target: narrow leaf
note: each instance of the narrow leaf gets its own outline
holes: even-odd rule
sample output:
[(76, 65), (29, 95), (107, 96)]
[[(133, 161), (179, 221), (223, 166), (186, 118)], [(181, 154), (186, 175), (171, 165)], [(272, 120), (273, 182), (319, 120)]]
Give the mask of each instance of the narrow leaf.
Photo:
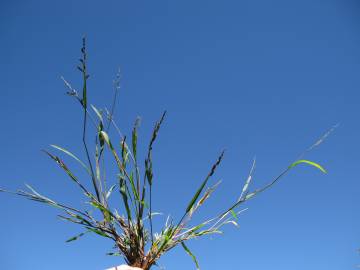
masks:
[(91, 205), (100, 210), (103, 214), (106, 220), (109, 222), (111, 221), (112, 214), (111, 213), (108, 209), (99, 203), (93, 200), (93, 201), (90, 202)]
[(100, 230), (88, 227), (87, 228), (88, 230), (95, 233), (99, 235), (107, 238), (112, 238), (110, 237), (105, 233)]
[(220, 163), (223, 157), (224, 153), (224, 150), (220, 155), (217, 161), (216, 162), (212, 167), (211, 171), (210, 172), (206, 178), (201, 185), (199, 189), (198, 189), (193, 197), (190, 202), (186, 209), (186, 213), (188, 213), (191, 209), (192, 207), (195, 203), (198, 198), (205, 187), (207, 183), (210, 178), (214, 173), (217, 167)]
[(200, 269), (199, 266), (198, 262), (196, 258), (190, 250), (185, 244), (184, 242), (181, 242), (182, 247), (183, 247), (186, 252), (193, 260), (195, 264), (197, 269), (199, 270)]
[(87, 196), (91, 197), (93, 196), (78, 180), (75, 176), (68, 168), (64, 162), (58, 157), (52, 154), (45, 150), (43, 150), (46, 154), (58, 164), (68, 175), (85, 193)]
[(69, 151), (59, 146), (55, 145), (49, 145), (52, 147), (56, 149), (61, 151), (74, 159), (78, 162), (79, 162), (80, 165), (91, 175), (89, 168), (82, 162), (79, 158)]
[(65, 241), (67, 243), (77, 240), (88, 232), (88, 231), (81, 233)]
[(106, 255), (111, 256), (121, 256), (121, 253), (108, 252), (110, 253), (106, 253)]
[(324, 173), (327, 173), (327, 171), (320, 165), (314, 162), (307, 160), (299, 160), (293, 163), (289, 166), (290, 169), (300, 164), (304, 163), (308, 164), (317, 168)]
[(131, 189), (133, 193), (136, 200), (138, 201), (140, 200), (139, 195), (136, 189), (134, 179), (133, 172), (131, 172), (129, 179), (129, 181), (131, 185)]
[(108, 135), (105, 131), (100, 131), (100, 136), (106, 143), (109, 147), (113, 155), (120, 170), (121, 171), (125, 170), (124, 169), (124, 168), (115, 149), (112, 144)]
[(120, 178), (120, 192), (122, 196), (124, 204), (127, 214), (129, 221), (133, 218), (131, 218), (131, 213), (130, 208), (128, 202), (128, 198), (126, 188), (126, 184), (124, 179), (122, 178)]
[(135, 122), (132, 133), (132, 150), (135, 161), (137, 158), (137, 142), (138, 138), (137, 131), (140, 121), (140, 118), (137, 118), (135, 121)]
[(237, 220), (238, 219), (236, 214), (234, 210), (232, 208), (231, 213), (235, 220)]
[(90, 107), (91, 105), (91, 107), (94, 111), (97, 116), (101, 122), (103, 122), (103, 118), (101, 113), (96, 107), (91, 104)]

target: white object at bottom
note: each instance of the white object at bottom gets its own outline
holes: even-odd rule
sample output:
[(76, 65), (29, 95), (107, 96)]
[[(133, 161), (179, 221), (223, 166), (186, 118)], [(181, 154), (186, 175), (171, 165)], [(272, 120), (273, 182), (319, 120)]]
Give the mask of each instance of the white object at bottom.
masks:
[(137, 267), (133, 267), (126, 265), (121, 265), (119, 266), (118, 266), (106, 269), (107, 270), (144, 270), (142, 269)]

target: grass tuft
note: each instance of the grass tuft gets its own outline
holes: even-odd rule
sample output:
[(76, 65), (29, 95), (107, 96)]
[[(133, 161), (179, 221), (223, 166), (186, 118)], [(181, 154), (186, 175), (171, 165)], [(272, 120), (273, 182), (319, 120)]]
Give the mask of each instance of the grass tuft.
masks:
[[(28, 191), (20, 190), (14, 192), (0, 189), (0, 192), (7, 192), (58, 208), (62, 213), (58, 218), (79, 225), (85, 231), (65, 241), (70, 242), (76, 241), (86, 234), (91, 233), (112, 240), (116, 251), (107, 255), (122, 256), (129, 265), (148, 270), (155, 265), (161, 256), (176, 246), (181, 245), (194, 262), (198, 270), (198, 261), (185, 243), (192, 239), (202, 237), (206, 235), (222, 233), (222, 227), (227, 224), (238, 226), (238, 215), (247, 209), (237, 209), (243, 204), (262, 192), (271, 187), (291, 170), (301, 164), (309, 165), (318, 169), (325, 174), (325, 169), (317, 163), (302, 158), (303, 154), (276, 177), (266, 185), (261, 188), (250, 191), (250, 186), (255, 168), (255, 159), (238, 198), (217, 215), (198, 224), (191, 224), (192, 217), (209, 198), (219, 185), (220, 181), (209, 187), (209, 182), (221, 163), (226, 152), (222, 151), (207, 175), (186, 206), (182, 218), (176, 223), (169, 217), (159, 232), (154, 232), (153, 217), (159, 213), (152, 212), (152, 188), (154, 181), (152, 150), (166, 116), (166, 110), (154, 126), (147, 149), (147, 154), (144, 161), (144, 172), (140, 172), (138, 152), (138, 131), (141, 119), (136, 119), (131, 136), (131, 146), (128, 145), (113, 116), (119, 89), (119, 74), (114, 84), (115, 92), (110, 112), (105, 108), (101, 110), (92, 105), (88, 106), (88, 83), (86, 41), (84, 37), (81, 52), (81, 56), (78, 68), (82, 76), (82, 91), (81, 95), (62, 77), (70, 97), (74, 98), (79, 103), (83, 113), (82, 140), (84, 151), (84, 161), (68, 150), (56, 145), (51, 145), (52, 148), (77, 161), (87, 173), (89, 179), (85, 183), (77, 177), (62, 159), (49, 151), (43, 150), (67, 175), (81, 190), (85, 200), (90, 209), (82, 210), (51, 199), (41, 194), (28, 184)], [(109, 158), (114, 161), (117, 169), (115, 177), (116, 181), (107, 188), (104, 163), (105, 158)], [(120, 200), (121, 209), (112, 208), (110, 201), (117, 193)], [(95, 141), (94, 153), (90, 153), (87, 140), (90, 135)], [(317, 146), (328, 136), (332, 129), (323, 136), (313, 145), (305, 153)], [(95, 127), (95, 132), (89, 135), (88, 130), (89, 120)], [(117, 133), (117, 138), (111, 138), (110, 132), (112, 126)]]

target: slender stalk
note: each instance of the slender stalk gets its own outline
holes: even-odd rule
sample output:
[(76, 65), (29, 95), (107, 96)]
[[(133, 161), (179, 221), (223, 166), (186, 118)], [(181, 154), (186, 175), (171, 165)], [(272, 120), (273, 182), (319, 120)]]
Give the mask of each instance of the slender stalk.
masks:
[(120, 70), (119, 70), (116, 76), (116, 78), (114, 82), (114, 95), (112, 101), (112, 103), (110, 111), (108, 125), (106, 130), (109, 132), (111, 125), (112, 120), (113, 122), (113, 117), (115, 110), (117, 98), (120, 87)]
[(81, 102), (82, 105), (84, 110), (83, 119), (83, 128), (82, 139), (83, 145), (85, 150), (88, 163), (90, 167), (91, 172), (91, 176), (97, 199), (101, 202), (101, 199), (98, 186), (97, 185), (94, 172), (92, 163), (90, 157), (86, 141), (87, 121), (87, 80), (88, 78), (86, 62), (87, 61), (86, 46), (86, 40), (87, 39), (83, 38), (83, 46), (81, 50), (82, 54), (82, 58), (80, 61), (82, 66), (77, 68), (82, 72), (83, 78), (83, 96)]
[(152, 214), (152, 185), (150, 185), (149, 190), (149, 214), (150, 228), (151, 240), (151, 244), (155, 243), (154, 242), (153, 235), (153, 231)]

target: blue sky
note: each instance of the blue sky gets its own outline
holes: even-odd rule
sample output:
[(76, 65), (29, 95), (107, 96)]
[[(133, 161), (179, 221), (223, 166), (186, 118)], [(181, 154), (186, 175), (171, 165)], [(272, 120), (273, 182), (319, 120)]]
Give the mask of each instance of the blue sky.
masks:
[[(360, 246), (359, 183), (360, 49), (360, 5), (356, 0), (245, 1), (122, 1), (14, 1), (0, 3), (0, 66), (1, 102), (0, 111), (2, 127), (0, 160), (1, 166), (0, 186), (15, 190), (28, 183), (49, 196), (82, 206), (78, 191), (66, 177), (40, 150), (54, 143), (68, 148), (81, 155), (81, 113), (77, 104), (66, 95), (60, 76), (64, 77), (80, 90), (81, 79), (76, 67), (83, 34), (87, 35), (89, 59), (89, 99), (99, 107), (109, 106), (112, 95), (112, 82), (119, 67), (122, 75), (121, 92), (116, 117), (123, 131), (128, 134), (136, 116), (142, 116), (140, 144), (145, 149), (154, 122), (165, 108), (169, 113), (156, 145), (154, 163), (155, 170), (154, 209), (179, 218), (196, 188), (206, 175), (221, 149), (228, 149), (223, 164), (211, 181), (223, 179), (223, 183), (199, 217), (211, 216), (237, 198), (255, 155), (258, 163), (252, 188), (259, 187), (269, 181), (336, 122), (341, 124), (324, 144), (306, 157), (322, 164), (330, 172), (325, 175), (310, 167), (299, 166), (273, 188), (247, 204), (248, 210), (239, 218), (240, 228), (227, 227), (224, 235), (190, 242), (189, 246), (198, 257), (202, 270), (229, 269), (320, 270), (353, 269), (360, 261), (357, 250)], [(71, 244), (64, 244), (65, 240), (80, 232), (80, 228), (59, 220), (55, 209), (3, 194), (0, 198), (0, 269), (90, 269), (99, 270), (122, 263), (121, 259), (104, 256), (111, 248), (111, 243), (91, 235)], [(190, 258), (180, 248), (172, 251), (161, 260), (160, 264), (171, 270), (195, 269)]]

